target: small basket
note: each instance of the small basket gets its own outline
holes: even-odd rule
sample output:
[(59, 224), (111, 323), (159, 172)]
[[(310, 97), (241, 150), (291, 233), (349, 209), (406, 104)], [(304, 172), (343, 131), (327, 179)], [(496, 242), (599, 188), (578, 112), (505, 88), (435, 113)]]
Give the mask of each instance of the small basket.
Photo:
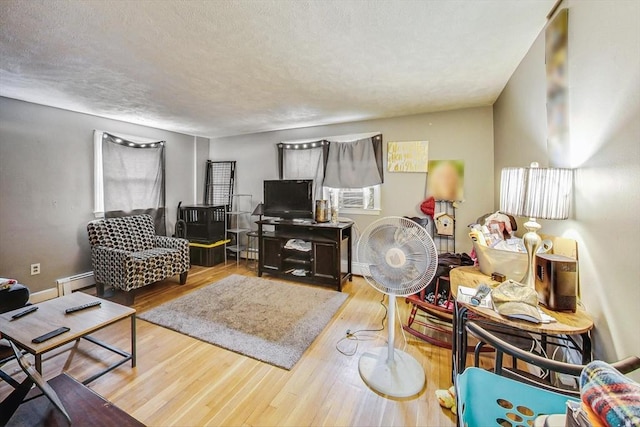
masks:
[(468, 427), (483, 426), (481, 427), (498, 426), (528, 427), (534, 425), (534, 421), (539, 415), (558, 414), (566, 414), (567, 401), (579, 401), (571, 397), (541, 389), (500, 376), (479, 368), (470, 367), (457, 377), (457, 383), (456, 387), (458, 415), (461, 426)]

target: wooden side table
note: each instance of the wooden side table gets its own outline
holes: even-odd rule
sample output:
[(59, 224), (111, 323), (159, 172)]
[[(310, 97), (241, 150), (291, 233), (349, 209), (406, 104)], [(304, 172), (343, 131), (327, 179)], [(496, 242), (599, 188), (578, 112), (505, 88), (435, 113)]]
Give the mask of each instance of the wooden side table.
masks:
[[(456, 301), (454, 309), (453, 324), (454, 335), (452, 352), (453, 370), (453, 376), (463, 372), (466, 364), (467, 340), (466, 323), (470, 315), (498, 325), (540, 336), (543, 348), (545, 347), (550, 337), (563, 340), (568, 339), (573, 347), (581, 351), (583, 365), (591, 361), (591, 343), (590, 332), (593, 327), (593, 321), (586, 311), (579, 305), (575, 313), (553, 311), (541, 306), (543, 312), (555, 318), (556, 322), (538, 324), (526, 321), (507, 318), (499, 314), (494, 310), (461, 303)], [(484, 283), (492, 287), (498, 285), (498, 283), (482, 273), (477, 267), (459, 267), (451, 270), (450, 275), (451, 294), (456, 297), (459, 285), (474, 288)], [(572, 336), (579, 336), (583, 339), (581, 345), (574, 340)]]

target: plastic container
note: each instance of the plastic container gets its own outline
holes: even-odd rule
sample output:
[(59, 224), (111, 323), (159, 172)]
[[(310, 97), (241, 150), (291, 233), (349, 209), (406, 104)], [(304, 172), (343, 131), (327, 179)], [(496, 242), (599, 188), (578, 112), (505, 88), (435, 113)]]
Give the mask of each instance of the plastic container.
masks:
[(511, 380), (478, 368), (467, 368), (456, 380), (459, 425), (471, 427), (476, 426), (533, 426), (536, 418), (543, 414), (565, 414), (568, 401), (577, 401), (577, 399)]
[(198, 247), (190, 246), (190, 261), (192, 265), (196, 265), (208, 267), (211, 267), (224, 262), (224, 252), (225, 248), (224, 244), (217, 246), (208, 248), (206, 247)]
[(528, 261), (526, 253), (522, 253), (495, 249), (484, 246), (473, 240), (473, 244), (479, 264), (480, 271), (484, 274), (489, 276), (493, 273), (500, 273), (506, 276), (506, 278), (518, 281), (522, 279), (526, 272)]

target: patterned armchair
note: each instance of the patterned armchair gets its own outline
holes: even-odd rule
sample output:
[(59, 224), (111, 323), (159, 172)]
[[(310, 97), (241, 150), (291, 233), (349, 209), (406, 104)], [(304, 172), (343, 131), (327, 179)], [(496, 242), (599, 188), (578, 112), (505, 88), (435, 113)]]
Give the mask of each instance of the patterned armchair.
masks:
[(146, 214), (126, 217), (103, 219), (91, 221), (87, 227), (92, 253), (92, 261), (98, 296), (103, 296), (105, 284), (127, 292), (127, 303), (133, 304), (133, 290), (180, 273), (180, 284), (185, 284), (190, 264), (188, 241), (184, 239), (156, 236), (152, 217)]

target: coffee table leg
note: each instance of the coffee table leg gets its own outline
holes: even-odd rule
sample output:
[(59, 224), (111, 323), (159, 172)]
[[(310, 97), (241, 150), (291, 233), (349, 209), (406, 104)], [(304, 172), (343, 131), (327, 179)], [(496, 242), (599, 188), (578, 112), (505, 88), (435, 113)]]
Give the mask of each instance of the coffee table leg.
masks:
[(136, 317), (135, 313), (131, 315), (131, 362), (132, 368), (137, 366), (136, 365)]
[(43, 374), (42, 367), (42, 355), (40, 354), (36, 354), (35, 357), (35, 361), (36, 371), (42, 375)]

